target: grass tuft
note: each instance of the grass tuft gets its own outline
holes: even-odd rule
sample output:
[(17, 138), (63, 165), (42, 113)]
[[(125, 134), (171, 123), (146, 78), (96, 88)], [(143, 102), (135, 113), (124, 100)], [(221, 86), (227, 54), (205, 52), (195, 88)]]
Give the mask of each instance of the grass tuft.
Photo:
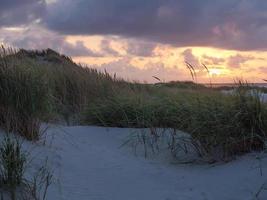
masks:
[[(227, 95), (217, 91), (197, 90), (178, 90), (166, 93), (165, 89), (158, 89), (157, 92), (149, 92), (136, 89), (124, 94), (118, 93), (108, 98), (99, 100), (89, 104), (85, 114), (85, 123), (108, 126), (119, 127), (149, 128), (152, 130), (159, 128), (167, 129), (172, 127), (175, 136), (177, 129), (188, 133), (191, 137), (191, 142), (202, 157), (210, 158), (210, 160), (227, 160), (233, 156), (249, 152), (255, 150), (263, 150), (266, 138), (267, 124), (267, 110), (266, 103), (262, 102), (261, 96), (261, 92), (247, 90), (246, 86), (240, 85), (233, 93)], [(181, 140), (173, 140), (171, 149), (173, 150), (180, 146)]]

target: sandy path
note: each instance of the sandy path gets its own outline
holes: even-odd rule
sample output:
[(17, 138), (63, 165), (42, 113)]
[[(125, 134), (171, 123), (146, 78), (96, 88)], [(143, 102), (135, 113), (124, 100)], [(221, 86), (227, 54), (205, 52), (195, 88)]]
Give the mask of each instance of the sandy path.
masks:
[[(60, 129), (53, 129), (49, 131), (56, 134), (52, 144), (56, 149), (53, 154), (54, 158), (54, 164), (57, 169), (56, 175), (60, 182), (60, 193), (57, 186), (53, 185), (49, 193), (48, 199), (79, 200), (191, 200), (252, 200), (254, 195), (267, 178), (267, 159), (262, 161), (263, 176), (261, 176), (258, 167), (259, 163), (252, 154), (243, 157), (233, 162), (226, 164), (213, 166), (207, 165), (173, 165), (154, 160), (150, 160), (134, 156), (128, 149), (118, 148), (129, 131), (126, 129), (110, 129), (91, 127), (63, 127)], [(259, 199), (267, 199), (267, 192), (263, 191), (259, 196)]]

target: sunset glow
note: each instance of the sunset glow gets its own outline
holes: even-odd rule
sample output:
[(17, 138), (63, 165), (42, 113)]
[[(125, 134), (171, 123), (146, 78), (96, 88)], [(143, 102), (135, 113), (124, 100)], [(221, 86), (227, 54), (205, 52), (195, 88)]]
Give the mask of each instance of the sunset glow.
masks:
[(1, 200), (196, 200), (267, 200), (267, 0), (0, 0), (0, 178)]
[[(225, 82), (232, 82), (238, 78), (242, 78), (250, 82), (262, 82), (267, 71), (267, 38), (263, 35), (267, 35), (266, 14), (262, 9), (267, 3), (260, 1), (226, 1), (195, 3), (188, 1), (171, 1), (161, 2), (150, 0), (145, 3), (141, 1), (123, 3), (117, 0), (113, 0), (106, 4), (103, 0), (78, 1), (66, 0), (40, 0), (28, 0), (26, 4), (17, 3), (12, 6), (6, 3), (6, 8), (0, 15), (0, 42), (5, 45), (18, 48), (35, 49), (51, 48), (72, 57), (74, 61), (102, 70), (106, 69), (109, 72), (127, 79), (150, 82), (155, 82), (154, 76), (161, 77), (164, 81), (177, 80), (191, 80), (191, 73), (187, 70), (185, 61), (195, 67), (199, 82), (207, 82), (211, 81), (220, 83)], [(187, 10), (193, 9), (199, 16), (188, 15)], [(227, 16), (220, 12), (222, 8), (229, 9)], [(120, 13), (124, 13), (127, 19), (123, 20), (119, 17)], [(209, 17), (200, 13), (204, 10), (209, 12)], [(99, 15), (94, 12), (94, 6), (98, 11)], [(209, 74), (203, 66), (208, 66)], [(182, 6), (186, 11), (179, 11)], [(68, 10), (68, 15), (62, 14)], [(23, 17), (18, 20), (18, 14)], [(5, 3), (0, 7), (5, 8)], [(245, 20), (247, 25), (242, 25)], [(236, 8), (234, 13), (231, 9)], [(184, 21), (179, 20), (181, 17)]]

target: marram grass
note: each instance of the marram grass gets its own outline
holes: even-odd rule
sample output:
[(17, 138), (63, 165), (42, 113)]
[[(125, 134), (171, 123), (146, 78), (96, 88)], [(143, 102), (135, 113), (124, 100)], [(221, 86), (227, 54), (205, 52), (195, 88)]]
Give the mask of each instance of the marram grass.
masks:
[(190, 134), (193, 143), (197, 145), (199, 150), (203, 156), (212, 157), (215, 151), (221, 155), (215, 155), (223, 159), (227, 159), (233, 155), (240, 154), (254, 150), (260, 150), (264, 149), (264, 143), (266, 139), (267, 123), (267, 105), (261, 101), (261, 94), (258, 92), (249, 93), (245, 88), (241, 87), (232, 94), (226, 95), (216, 91), (182, 90), (170, 93), (166, 96), (165, 91), (150, 94), (142, 91), (133, 91), (126, 94), (114, 95), (108, 98), (90, 103), (85, 113), (85, 122), (88, 124), (95, 124), (99, 125), (120, 127), (167, 128), (184, 131)]
[[(159, 128), (169, 128), (186, 132), (190, 135), (192, 143), (200, 150), (201, 154), (210, 156), (219, 149), (222, 158), (224, 159), (230, 156), (254, 150), (262, 150), (266, 139), (267, 123), (267, 105), (261, 101), (260, 91), (240, 82), (238, 87), (233, 92), (226, 95), (217, 90), (212, 89), (190, 82), (177, 82), (154, 84), (146, 84), (127, 82), (109, 74), (75, 64), (70, 58), (59, 54), (50, 49), (42, 51), (28, 51), (22, 50), (16, 51), (2, 47), (0, 54), (0, 127), (5, 129), (9, 132), (15, 132), (31, 140), (37, 140), (40, 136), (40, 128), (41, 122), (55, 122), (64, 121), (68, 124), (86, 124), (106, 126), (148, 128), (152, 130)], [(172, 145), (179, 145), (172, 141)]]

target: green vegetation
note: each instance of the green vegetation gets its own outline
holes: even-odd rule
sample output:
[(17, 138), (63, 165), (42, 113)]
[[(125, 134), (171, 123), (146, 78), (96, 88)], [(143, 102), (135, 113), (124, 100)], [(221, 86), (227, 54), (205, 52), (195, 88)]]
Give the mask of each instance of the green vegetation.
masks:
[[(259, 90), (251, 90), (250, 86), (240, 83), (233, 93), (224, 94), (217, 90), (191, 82), (175, 82), (151, 84), (132, 83), (113, 77), (106, 72), (102, 72), (75, 64), (72, 60), (49, 49), (42, 51), (31, 51), (21, 50), (17, 52), (3, 48), (0, 55), (0, 126), (6, 130), (16, 132), (30, 140), (38, 139), (40, 132), (40, 125), (42, 121), (53, 122), (64, 121), (68, 124), (74, 123), (78, 124), (125, 127), (148, 128), (152, 130), (159, 128), (172, 128), (174, 136), (177, 130), (181, 130), (190, 134), (191, 142), (202, 156), (213, 157), (214, 152), (220, 150), (221, 158), (227, 160), (230, 156), (255, 150), (262, 150), (266, 139), (267, 123), (267, 105), (261, 101)], [(179, 141), (173, 140), (171, 150), (176, 149)], [(152, 136), (155, 131), (151, 131)]]
[(40, 119), (49, 112), (49, 89), (47, 83), (42, 74), (40, 70), (39, 72), (34, 66), (32, 68), (19, 60), (7, 55), (4, 48), (0, 57), (0, 122), (1, 126), (9, 132), (11, 131), (18, 132), (23, 136), (31, 140), (38, 139), (39, 128), (40, 124)]
[(9, 188), (13, 188), (13, 189), (20, 185), (23, 181), (23, 175), (25, 170), (26, 160), (26, 154), (21, 151), (21, 147), (18, 141), (13, 141), (8, 137), (7, 136), (2, 143), (0, 150), (0, 161), (1, 165), (0, 172), (1, 181), (1, 185), (8, 186)]
[(169, 81), (171, 82), (163, 83), (158, 83), (154, 84), (162, 87), (172, 88), (185, 89), (207, 89), (207, 87), (203, 86), (205, 85), (195, 83), (191, 81)]
[[(170, 128), (177, 130), (181, 130), (190, 134), (193, 142), (202, 156), (211, 156), (217, 149), (221, 149), (221, 159), (228, 159), (230, 156), (254, 150), (260, 150), (264, 148), (264, 142), (266, 138), (267, 124), (267, 109), (266, 104), (261, 101), (259, 93), (250, 94), (241, 87), (234, 93), (227, 95), (214, 91), (184, 90), (173, 91), (166, 94), (164, 89), (159, 90), (155, 93), (151, 93), (133, 89), (131, 93), (117, 94), (112, 96), (104, 100), (100, 100), (90, 104), (87, 108), (85, 122), (91, 124), (120, 127)], [(178, 142), (172, 145), (179, 145)]]
[(37, 140), (39, 137), (41, 121), (57, 121), (63, 119), (68, 123), (75, 120), (70, 118), (77, 118), (76, 121), (79, 122), (79, 114), (89, 102), (97, 97), (103, 97), (107, 95), (118, 85), (125, 84), (120, 80), (112, 78), (108, 73), (101, 73), (95, 70), (77, 65), (71, 61), (71, 59), (61, 55), (49, 49), (44, 51), (29, 51), (21, 50), (17, 52), (11, 49), (6, 50), (3, 46), (0, 53), (0, 126), (9, 132), (16, 132), (30, 140)]
[(29, 154), (22, 150), (21, 144), (18, 139), (12, 138), (7, 134), (1, 144), (0, 151), (0, 179), (1, 195), (1, 199), (8, 199), (15, 200), (19, 199), (24, 200), (45, 200), (48, 188), (52, 182), (52, 174), (45, 164), (36, 172), (30, 181), (26, 176), (27, 165), (30, 159)]

